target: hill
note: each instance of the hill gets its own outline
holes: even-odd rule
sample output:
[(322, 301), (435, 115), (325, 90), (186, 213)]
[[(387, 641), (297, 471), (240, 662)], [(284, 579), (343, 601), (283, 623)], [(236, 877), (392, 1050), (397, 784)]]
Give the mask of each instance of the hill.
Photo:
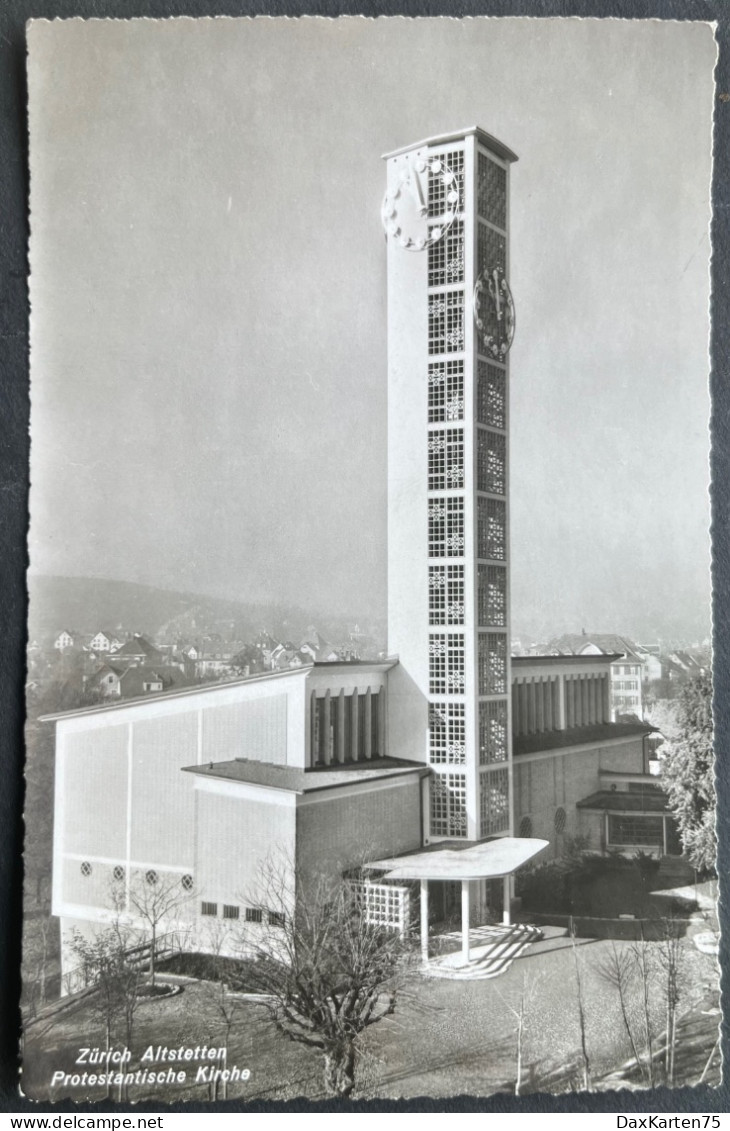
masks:
[[(29, 575), (29, 638), (43, 641), (64, 629), (84, 633), (92, 633), (101, 629), (162, 636), (186, 635), (192, 636), (218, 632), (223, 640), (246, 640), (264, 629), (278, 639), (301, 640), (310, 625), (314, 625), (330, 642), (337, 643), (345, 639), (348, 631), (357, 618), (277, 604), (256, 604), (163, 589), (141, 584), (111, 579)], [(382, 626), (369, 624), (362, 626), (366, 632), (382, 632)]]

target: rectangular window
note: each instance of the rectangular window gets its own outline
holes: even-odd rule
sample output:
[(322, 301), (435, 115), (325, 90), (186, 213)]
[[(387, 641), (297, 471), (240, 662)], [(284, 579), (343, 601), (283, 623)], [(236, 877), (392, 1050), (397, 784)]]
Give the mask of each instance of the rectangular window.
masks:
[(269, 910), (267, 914), (268, 925), (279, 928), (285, 928), (286, 919), (285, 914), (280, 912)]
[(430, 826), (432, 836), (463, 837), (467, 836), (466, 791), (466, 780), (463, 774), (458, 773), (434, 774), (430, 783)]
[(464, 283), (464, 232), (463, 223), (460, 219), (456, 219), (441, 238), (428, 246), (428, 282), (430, 287), (437, 287)]
[(478, 625), (485, 627), (506, 625), (506, 592), (507, 582), (506, 571), (505, 567), (478, 564)]
[(429, 635), (429, 663), (430, 693), (435, 694), (464, 694), (464, 671), (465, 655), (463, 634), (450, 634)]
[(507, 695), (507, 639), (504, 633), (478, 633), (478, 661), (479, 695)]
[(477, 484), (478, 490), (499, 495), (504, 495), (506, 491), (506, 438), (501, 434), (478, 428), (477, 433)]
[(429, 567), (429, 623), (433, 625), (462, 625), (464, 621), (464, 565), (440, 565)]
[(240, 916), (240, 908), (236, 905), (227, 905), (223, 904), (223, 919), (234, 920), (238, 920)]
[(465, 705), (461, 703), (436, 702), (429, 705), (429, 762), (433, 764), (463, 764), (466, 759), (466, 734)]
[(458, 189), (460, 201), (463, 201), (464, 161), (464, 152), (462, 148), (433, 155), (433, 160), (439, 164), (440, 168), (434, 171), (439, 173), (445, 172), (453, 174), (453, 181), (438, 175), (429, 177), (428, 216), (433, 219), (443, 216), (447, 211), (447, 194), (454, 188)]
[(483, 559), (504, 560), (506, 556), (506, 504), (500, 500), (477, 497), (478, 523), (477, 538), (478, 546), (478, 557)]
[(506, 831), (509, 827), (509, 793), (508, 772), (506, 768), (484, 771), (480, 775), (479, 785), (480, 791), (480, 806), (481, 836), (486, 836)]
[(477, 420), (480, 424), (506, 430), (506, 377), (505, 372), (496, 366), (479, 359), (477, 365)]
[(428, 423), (447, 423), (453, 421), (460, 421), (464, 419), (464, 363), (462, 359), (431, 363), (428, 367)]
[(464, 557), (464, 499), (460, 496), (430, 500), (428, 508), (429, 542), (429, 557)]
[(478, 226), (477, 241), (477, 268), (479, 272), (486, 271), (492, 272), (495, 267), (501, 268), (502, 272), (506, 271), (506, 238), (486, 225), (480, 222)]
[(507, 703), (503, 701), (479, 703), (479, 731), (480, 743), (479, 760), (481, 765), (506, 761), (508, 756), (507, 747)]
[(506, 229), (506, 205), (507, 193), (506, 184), (507, 176), (505, 168), (484, 154), (479, 151), (477, 162), (477, 209), (480, 217), (502, 229)]
[(201, 914), (204, 916), (217, 916), (218, 906), (217, 908), (217, 903), (203, 901), (201, 905)]
[(253, 908), (247, 907), (245, 910), (245, 918), (246, 922), (263, 923), (263, 911), (259, 908)]
[(464, 348), (464, 295), (462, 290), (454, 290), (429, 295), (428, 307), (429, 354), (434, 355), (461, 352)]
[(638, 814), (626, 815), (609, 814), (609, 843), (618, 846), (632, 845), (657, 846), (663, 846), (663, 817)]
[(459, 428), (451, 428), (441, 431), (433, 431), (429, 433), (428, 448), (428, 490), (446, 490), (462, 488), (464, 480), (464, 455), (463, 430)]

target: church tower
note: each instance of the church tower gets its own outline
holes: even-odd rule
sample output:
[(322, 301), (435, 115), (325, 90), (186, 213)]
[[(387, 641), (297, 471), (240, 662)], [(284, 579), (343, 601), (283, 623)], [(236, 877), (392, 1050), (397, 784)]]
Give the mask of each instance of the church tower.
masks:
[(425, 810), (424, 842), (460, 838), (471, 840), (513, 833), (510, 695), (508, 433), (509, 351), (514, 331), (514, 310), (509, 284), (509, 173), (516, 154), (477, 127), (415, 143), (387, 155), (387, 186), (382, 212), (387, 242), (388, 320), (388, 652), (401, 660), (390, 676), (390, 749), (394, 755), (428, 763), (432, 770)]

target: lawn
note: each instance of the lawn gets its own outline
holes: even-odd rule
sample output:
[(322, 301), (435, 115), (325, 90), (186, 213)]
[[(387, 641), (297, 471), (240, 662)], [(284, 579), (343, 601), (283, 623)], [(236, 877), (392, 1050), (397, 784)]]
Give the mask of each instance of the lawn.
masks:
[[(525, 1090), (565, 1091), (579, 1085), (581, 1076), (574, 953), (568, 939), (556, 940), (552, 949), (528, 951), (501, 977), (487, 981), (458, 982), (413, 976), (403, 989), (394, 1016), (369, 1029), (362, 1043), (357, 1094), (362, 1098), (441, 1097), (462, 1094), (485, 1095), (514, 1090), (516, 1054), (516, 1007), (524, 985), (529, 999), (525, 1017)], [(323, 1097), (319, 1054), (278, 1036), (260, 1005), (242, 998), (231, 1035), (227, 1064), (251, 1069), (251, 1080), (229, 1085), (229, 1097), (271, 1100)], [(138, 1010), (133, 1048), (137, 1060), (146, 1045), (223, 1044), (217, 987), (207, 982), (189, 983), (177, 998), (145, 1002)], [(618, 996), (598, 971), (614, 944), (607, 940), (581, 940), (578, 949), (587, 1021), (587, 1045), (595, 1083), (617, 1071), (630, 1056), (631, 1049), (622, 1027)], [(72, 1071), (78, 1047), (104, 1043), (101, 1028), (87, 1005), (62, 1018), (46, 1033), (42, 1025), (30, 1027), (25, 1039), (23, 1090), (33, 1099), (50, 1099), (49, 1081), (55, 1070)], [(718, 1001), (714, 963), (683, 941), (687, 984), (698, 988), (692, 999), (696, 1054), (684, 1057), (682, 1082), (697, 1082), (716, 1037), (717, 1019), (700, 1012)], [(163, 1093), (165, 1102), (207, 1099), (207, 1084), (168, 1087)], [(105, 1089), (55, 1089), (52, 1098), (103, 1099)], [(131, 1099), (161, 1101), (159, 1088), (132, 1087)], [(706, 1082), (718, 1083), (719, 1069), (714, 1066)], [(657, 1026), (661, 1020), (661, 1000), (656, 994)]]

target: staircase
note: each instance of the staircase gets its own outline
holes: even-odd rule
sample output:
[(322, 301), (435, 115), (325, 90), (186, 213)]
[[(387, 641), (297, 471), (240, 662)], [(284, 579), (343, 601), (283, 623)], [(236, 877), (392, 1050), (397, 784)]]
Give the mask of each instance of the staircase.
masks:
[[(509, 926), (484, 926), (470, 930), (470, 958), (468, 963), (464, 963), (461, 948), (431, 960), (421, 969), (424, 976), (446, 978), (454, 980), (471, 980), (493, 978), (505, 972), (516, 958), (530, 945), (543, 937), (542, 931), (534, 925), (517, 924)], [(456, 931), (438, 937), (443, 941), (461, 946), (461, 934)]]

